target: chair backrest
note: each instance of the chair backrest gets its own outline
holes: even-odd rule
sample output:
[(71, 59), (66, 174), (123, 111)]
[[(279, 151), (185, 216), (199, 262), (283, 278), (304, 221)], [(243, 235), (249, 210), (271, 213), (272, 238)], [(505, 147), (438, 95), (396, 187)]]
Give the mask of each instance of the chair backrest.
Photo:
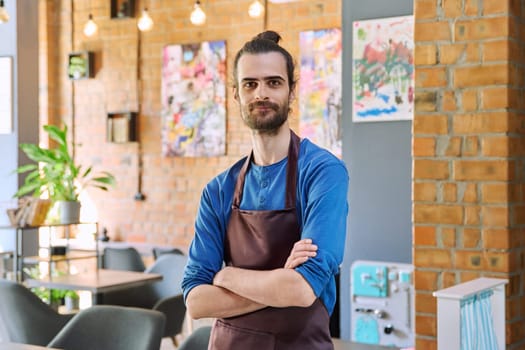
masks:
[(140, 254), (136, 249), (132, 247), (122, 248), (118, 248), (106, 247), (103, 254), (102, 261), (102, 268), (108, 269), (134, 271), (143, 272), (146, 268), (143, 260)]
[(109, 305), (120, 305), (138, 307), (152, 309), (163, 312), (166, 316), (167, 320), (164, 332), (164, 336), (175, 336), (181, 332), (185, 316), (186, 309), (182, 294), (181, 283), (185, 266), (187, 261), (187, 257), (179, 254), (164, 254), (149, 267), (145, 272), (162, 274), (163, 278), (161, 281), (119, 291), (104, 293), (102, 297), (102, 303)]
[(186, 312), (186, 307), (183, 298), (181, 284), (185, 266), (187, 262), (187, 256), (178, 254), (162, 254), (145, 272), (158, 273), (164, 276), (162, 280), (149, 285), (156, 299), (153, 309), (161, 311), (167, 316), (167, 322), (163, 336), (174, 336), (182, 331), (183, 324)]
[(207, 350), (212, 326), (202, 326), (202, 327), (195, 329), (180, 345), (176, 350)]
[(64, 326), (72, 317), (72, 315), (62, 315), (58, 313), (46, 304), (25, 286), (12, 281), (0, 280), (0, 320), (3, 324), (1, 328), (4, 334), (1, 337), (3, 341), (45, 346)]
[(157, 260), (161, 255), (166, 254), (177, 254), (184, 255), (184, 252), (178, 248), (170, 248), (154, 247), (152, 250), (154, 260)]
[(185, 266), (187, 262), (187, 256), (179, 254), (163, 254), (149, 267), (147, 268), (145, 272), (161, 274), (163, 279), (152, 284), (150, 284), (157, 298), (163, 298), (169, 296), (173, 296), (178, 294), (182, 294), (181, 282), (182, 282)]
[(130, 350), (159, 350), (166, 318), (161, 312), (138, 308), (103, 305), (95, 305), (78, 313), (55, 337), (47, 346), (68, 350)]

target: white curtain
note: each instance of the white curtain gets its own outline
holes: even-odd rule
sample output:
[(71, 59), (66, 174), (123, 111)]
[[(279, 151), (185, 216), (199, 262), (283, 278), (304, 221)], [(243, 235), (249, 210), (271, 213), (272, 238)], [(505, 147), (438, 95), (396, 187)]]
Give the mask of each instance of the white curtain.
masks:
[(485, 291), (461, 301), (461, 350), (499, 350), (493, 321), (492, 312), (491, 298), (493, 291)]

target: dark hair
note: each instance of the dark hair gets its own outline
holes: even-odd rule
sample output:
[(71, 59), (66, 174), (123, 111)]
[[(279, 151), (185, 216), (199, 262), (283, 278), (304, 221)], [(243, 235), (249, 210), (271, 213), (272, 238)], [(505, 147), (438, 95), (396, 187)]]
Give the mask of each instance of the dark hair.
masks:
[(245, 43), (243, 47), (238, 51), (235, 57), (234, 64), (233, 78), (235, 87), (238, 87), (237, 75), (238, 73), (237, 66), (238, 68), (238, 62), (242, 55), (247, 54), (257, 54), (275, 52), (281, 53), (285, 59), (290, 91), (294, 88), (296, 81), (294, 74), (295, 65), (291, 54), (285, 49), (278, 44), (282, 37), (275, 31), (268, 30), (264, 32), (260, 33), (249, 41)]

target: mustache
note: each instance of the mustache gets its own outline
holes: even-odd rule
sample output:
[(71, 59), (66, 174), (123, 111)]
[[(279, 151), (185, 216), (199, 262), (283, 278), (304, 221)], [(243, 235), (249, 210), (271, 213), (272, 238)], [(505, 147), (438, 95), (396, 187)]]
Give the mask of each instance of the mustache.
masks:
[(279, 110), (277, 109), (279, 108), (277, 104), (267, 101), (257, 101), (249, 104), (249, 110), (252, 110), (259, 107), (268, 108), (275, 110)]

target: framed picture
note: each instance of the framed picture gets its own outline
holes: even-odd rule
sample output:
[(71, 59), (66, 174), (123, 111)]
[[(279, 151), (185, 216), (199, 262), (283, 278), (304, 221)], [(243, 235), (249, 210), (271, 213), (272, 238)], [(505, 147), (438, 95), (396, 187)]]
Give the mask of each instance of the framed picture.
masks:
[(80, 52), (70, 53), (68, 56), (68, 75), (69, 79), (73, 80), (86, 79), (93, 77), (93, 52), (85, 51)]
[(161, 89), (162, 107), (162, 152), (164, 156), (181, 157), (207, 157), (224, 155), (226, 150), (225, 144), (226, 134), (226, 45), (225, 41), (213, 41), (190, 44), (167, 45), (163, 50), (163, 59)]
[(299, 123), (300, 135), (331, 151), (335, 155), (341, 159), (342, 153), (342, 48), (342, 34), (339, 28), (310, 31), (300, 32), (300, 55), (299, 106), (300, 114)]
[(135, 13), (135, 0), (111, 0), (111, 19), (125, 18), (129, 18), (134, 17)]
[(414, 104), (414, 46), (413, 31), (414, 23), (413, 16), (402, 16), (370, 20), (354, 21), (353, 27), (353, 122), (362, 122), (406, 120), (413, 120)]
[(0, 76), (3, 79), (0, 79), (0, 134), (8, 134), (12, 133), (13, 123), (13, 66), (12, 57), (0, 57)]

